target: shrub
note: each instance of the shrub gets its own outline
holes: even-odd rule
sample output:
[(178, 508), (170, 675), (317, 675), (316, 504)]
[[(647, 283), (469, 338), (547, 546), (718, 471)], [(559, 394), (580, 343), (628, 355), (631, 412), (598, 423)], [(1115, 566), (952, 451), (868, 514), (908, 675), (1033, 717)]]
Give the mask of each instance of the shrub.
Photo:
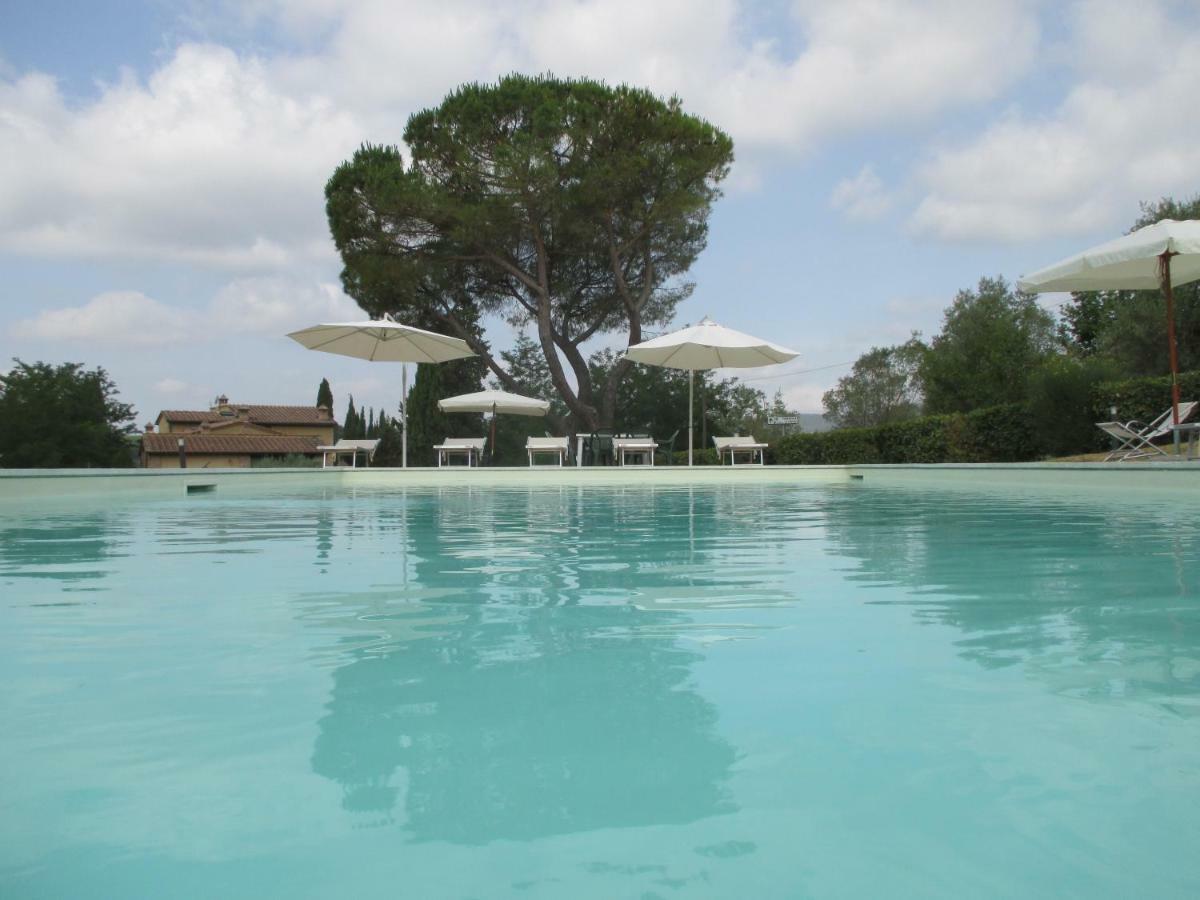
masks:
[[(693, 465), (715, 465), (719, 462), (715, 448), (696, 448), (693, 452)], [(681, 451), (676, 450), (673, 455), (673, 464), (686, 466), (688, 462), (688, 451), (685, 449)]]
[(1059, 355), (1048, 361), (1030, 376), (1028, 405), (1030, 420), (1038, 439), (1039, 452), (1043, 455), (1056, 456), (1099, 450), (1105, 445), (1102, 432), (1094, 426), (1093, 403), (1098, 387), (1112, 375), (1112, 363), (1099, 359), (1077, 359)]
[(1038, 454), (1036, 435), (1027, 412), (1020, 404), (984, 408), (968, 414), (938, 415), (874, 428), (842, 429), (824, 433), (795, 435), (779, 441), (775, 456), (780, 464), (831, 464), (985, 462), (1034, 460)]
[[(1103, 382), (1097, 385), (1093, 398), (1091, 413), (1093, 422), (1110, 420), (1125, 421), (1134, 420), (1148, 422), (1160, 415), (1171, 405), (1171, 378), (1167, 377), (1142, 378)], [(1200, 400), (1200, 371), (1180, 373), (1181, 401)]]

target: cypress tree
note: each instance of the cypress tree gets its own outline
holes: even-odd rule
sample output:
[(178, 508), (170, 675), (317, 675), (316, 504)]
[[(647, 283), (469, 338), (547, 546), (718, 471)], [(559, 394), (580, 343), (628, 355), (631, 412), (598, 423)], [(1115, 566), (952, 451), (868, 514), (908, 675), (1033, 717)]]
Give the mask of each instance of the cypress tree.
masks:
[(417, 371), (408, 399), (409, 462), (413, 465), (430, 466), (435, 464), (433, 446), (439, 444), (448, 436), (453, 436), (447, 416), (437, 407), (437, 403), (444, 395), (441, 366), (434, 364), (418, 364)]
[(327, 379), (323, 377), (318, 390), (315, 406), (319, 407), (324, 406), (332, 411), (334, 402), (331, 388)]

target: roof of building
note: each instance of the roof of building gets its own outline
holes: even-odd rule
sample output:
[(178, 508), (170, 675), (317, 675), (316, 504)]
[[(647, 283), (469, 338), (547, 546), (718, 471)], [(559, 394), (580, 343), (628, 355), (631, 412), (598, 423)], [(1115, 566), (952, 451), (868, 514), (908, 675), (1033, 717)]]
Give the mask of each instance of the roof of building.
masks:
[(186, 454), (191, 455), (220, 454), (265, 454), (269, 455), (304, 454), (315, 454), (317, 450), (317, 439), (304, 436), (278, 435), (217, 435), (205, 433), (146, 434), (142, 436), (143, 450), (149, 454), (178, 454), (178, 441), (183, 438)]
[[(293, 406), (238, 404), (231, 404), (227, 407), (235, 413), (239, 409), (246, 409), (246, 421), (264, 424), (329, 424), (334, 421), (330, 412), (324, 408), (312, 406)], [(159, 413), (159, 419), (165, 418), (169, 422), (183, 424), (199, 424), (205, 422), (218, 422), (231, 420), (234, 415), (223, 415), (215, 410), (164, 410)]]

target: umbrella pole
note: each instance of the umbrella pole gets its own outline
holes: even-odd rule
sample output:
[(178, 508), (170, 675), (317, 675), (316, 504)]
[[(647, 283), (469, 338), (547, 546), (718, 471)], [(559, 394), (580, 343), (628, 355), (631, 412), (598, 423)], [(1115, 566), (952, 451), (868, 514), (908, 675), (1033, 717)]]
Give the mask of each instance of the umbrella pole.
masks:
[(1171, 282), (1170, 264), (1171, 250), (1166, 250), (1160, 257), (1160, 278), (1162, 290), (1166, 299), (1169, 357), (1172, 380), (1172, 404), (1174, 431), (1174, 445), (1177, 456), (1180, 450), (1179, 415), (1180, 390), (1178, 380), (1178, 370), (1173, 290)]
[(490, 427), (490, 438), (488, 450), (488, 454), (491, 464), (494, 464), (495, 458), (496, 412), (496, 404), (493, 405)]
[(408, 445), (407, 422), (407, 364), (402, 362), (402, 402), (401, 406), (402, 418), (402, 468), (407, 468), (407, 455)]
[(689, 369), (689, 416), (688, 439), (688, 465), (693, 466), (693, 435), (694, 427), (693, 423), (694, 391), (694, 369)]

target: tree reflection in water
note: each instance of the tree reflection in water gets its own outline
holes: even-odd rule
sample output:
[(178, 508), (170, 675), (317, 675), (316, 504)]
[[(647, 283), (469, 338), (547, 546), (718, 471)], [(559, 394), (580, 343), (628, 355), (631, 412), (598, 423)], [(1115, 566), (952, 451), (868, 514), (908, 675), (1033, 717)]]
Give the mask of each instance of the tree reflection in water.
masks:
[(402, 506), (408, 562), (405, 574), (428, 599), (419, 601), (429, 625), (416, 613), (383, 644), (355, 649), (335, 672), (327, 715), (321, 719), (312, 759), (314, 771), (341, 784), (344, 806), (375, 823), (388, 822), (401, 802), (403, 825), (415, 839), (477, 844), (499, 839), (517, 840), (610, 827), (685, 823), (734, 809), (724, 787), (736, 753), (716, 732), (717, 710), (691, 687), (691, 669), (700, 655), (681, 646), (673, 631), (689, 622), (681, 612), (639, 609), (628, 602), (632, 586), (675, 585), (695, 549), (695, 524), (686, 495), (642, 493), (641, 502), (565, 487), (532, 491), (458, 490), (407, 494)]
[[(50, 603), (65, 605), (58, 592), (98, 589), (94, 582), (104, 579), (110, 572), (113, 561), (126, 555), (133, 531), (128, 516), (119, 512), (82, 512), (73, 509), (69, 513), (28, 516), (15, 515), (0, 521), (0, 579), (11, 586), (21, 585), (20, 598), (29, 604)], [(34, 585), (42, 581), (49, 582), (44, 593)]]
[(1152, 696), (1193, 695), (1200, 689), (1200, 648), (1196, 637), (1200, 623), (1200, 536), (1184, 504), (1143, 505), (1123, 510), (1110, 498), (1065, 497), (1021, 498), (1000, 495), (877, 488), (859, 491), (831, 492), (823, 498), (832, 552), (858, 561), (857, 569), (846, 577), (865, 584), (908, 588), (902, 595), (881, 591), (880, 602), (909, 603), (918, 619), (954, 626), (964, 633), (958, 644), (961, 655), (991, 669), (1020, 663), (1050, 682), (1053, 689), (1100, 698), (1144, 690)]

